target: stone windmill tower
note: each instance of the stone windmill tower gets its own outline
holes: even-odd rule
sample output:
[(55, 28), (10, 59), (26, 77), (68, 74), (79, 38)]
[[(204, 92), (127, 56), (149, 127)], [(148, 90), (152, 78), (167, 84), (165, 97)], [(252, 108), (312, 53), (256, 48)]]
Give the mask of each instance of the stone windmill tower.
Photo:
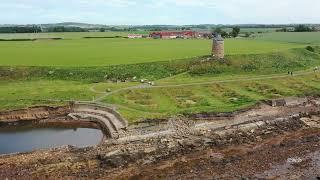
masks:
[(224, 52), (224, 40), (221, 36), (220, 34), (215, 33), (213, 36), (213, 41), (212, 52), (212, 56), (216, 58), (217, 59), (223, 59), (225, 55)]

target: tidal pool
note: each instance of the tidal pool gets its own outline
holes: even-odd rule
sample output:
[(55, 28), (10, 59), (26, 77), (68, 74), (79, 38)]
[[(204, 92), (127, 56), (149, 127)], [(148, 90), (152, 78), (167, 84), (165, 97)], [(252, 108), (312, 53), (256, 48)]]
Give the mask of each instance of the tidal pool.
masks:
[(96, 129), (84, 128), (77, 128), (73, 129), (69, 128), (45, 128), (19, 127), (21, 128), (0, 129), (0, 154), (6, 154), (22, 152), (29, 152), (34, 150), (43, 149), (47, 149), (69, 145), (75, 146), (80, 148), (85, 147), (97, 145), (101, 142), (103, 138), (103, 134), (100, 130)]

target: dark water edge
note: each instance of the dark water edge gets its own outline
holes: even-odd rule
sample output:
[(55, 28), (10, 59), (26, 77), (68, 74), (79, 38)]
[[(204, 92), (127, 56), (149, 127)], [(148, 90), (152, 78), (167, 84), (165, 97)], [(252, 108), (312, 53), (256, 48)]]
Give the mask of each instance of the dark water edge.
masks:
[(41, 126), (37, 127), (27, 126), (18, 126), (20, 127), (4, 128), (0, 128), (0, 155), (7, 154), (15, 153), (28, 152), (41, 149), (47, 149), (70, 145), (81, 148), (86, 147), (98, 145), (102, 141), (103, 137), (103, 133), (98, 129), (87, 128), (57, 127), (51, 127)]

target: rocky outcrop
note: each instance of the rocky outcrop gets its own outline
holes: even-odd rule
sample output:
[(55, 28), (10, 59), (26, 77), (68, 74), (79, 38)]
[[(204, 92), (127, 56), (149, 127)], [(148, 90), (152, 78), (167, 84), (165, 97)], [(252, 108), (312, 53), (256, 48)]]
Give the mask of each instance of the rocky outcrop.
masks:
[(274, 107), (289, 106), (293, 106), (302, 105), (308, 103), (309, 99), (305, 97), (300, 98), (294, 97), (288, 97), (290, 98), (279, 99), (275, 99), (267, 101), (268, 104)]

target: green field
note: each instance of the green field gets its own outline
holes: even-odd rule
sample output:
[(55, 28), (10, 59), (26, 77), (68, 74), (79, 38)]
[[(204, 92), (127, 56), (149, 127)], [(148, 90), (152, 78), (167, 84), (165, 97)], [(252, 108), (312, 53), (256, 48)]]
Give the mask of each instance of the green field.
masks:
[[(226, 39), (226, 57), (224, 61), (206, 61), (210, 54), (211, 40), (165, 40), (143, 39), (86, 39), (80, 38), (87, 34), (76, 33), (66, 35), (73, 38), (65, 40), (18, 41), (0, 42), (0, 110), (13, 109), (41, 105), (57, 105), (64, 104), (66, 100), (94, 101), (98, 99), (100, 103), (115, 105), (124, 117), (133, 122), (149, 118), (165, 118), (179, 113), (188, 114), (203, 112), (224, 112), (237, 110), (252, 105), (261, 100), (291, 96), (320, 95), (320, 74), (313, 72), (314, 67), (320, 67), (320, 40), (317, 33), (266, 33), (254, 39)], [(135, 89), (124, 89), (140, 85), (139, 79), (148, 79), (155, 82), (155, 88)], [(287, 71), (294, 71), (294, 76), (287, 75)], [(306, 49), (310, 44), (313, 49)]]
[(20, 108), (36, 105), (57, 104), (61, 104), (61, 102), (48, 102), (44, 100), (48, 99), (72, 100), (76, 99), (81, 100), (92, 100), (95, 94), (89, 91), (90, 85), (82, 82), (64, 81), (58, 81), (39, 80), (35, 81), (0, 81), (0, 107), (3, 109)]
[(259, 34), (257, 38), (259, 40), (271, 41), (276, 42), (285, 42), (301, 44), (314, 44), (319, 45), (320, 43), (320, 32), (306, 32), (308, 33), (302, 32), (288, 32), (290, 33), (282, 32), (275, 32), (271, 33)]
[[(143, 39), (74, 39), (72, 40), (55, 40), (30, 41), (22, 42), (0, 42), (0, 51), (1, 57), (0, 66), (101, 66), (123, 64), (130, 64), (181, 59), (199, 56), (209, 55), (211, 52), (211, 40), (165, 40)], [(226, 42), (226, 54), (230, 55), (235, 54), (252, 54), (284, 50), (299, 47), (302, 45), (279, 42), (273, 42), (233, 39), (228, 39)]]
[(296, 77), (278, 78), (263, 80), (258, 80), (218, 83), (213, 83), (205, 85), (201, 85), (174, 87), (168, 87), (140, 90), (134, 90), (124, 91), (115, 95), (106, 98), (103, 102), (125, 106), (126, 108), (120, 107), (120, 112), (125, 115), (128, 120), (133, 121), (139, 120), (143, 117), (148, 118), (146, 117), (162, 118), (177, 114), (188, 114), (204, 112), (230, 112), (254, 105), (257, 101), (292, 96), (315, 95), (319, 94), (320, 86), (320, 75), (312, 74), (313, 75), (298, 76)]

